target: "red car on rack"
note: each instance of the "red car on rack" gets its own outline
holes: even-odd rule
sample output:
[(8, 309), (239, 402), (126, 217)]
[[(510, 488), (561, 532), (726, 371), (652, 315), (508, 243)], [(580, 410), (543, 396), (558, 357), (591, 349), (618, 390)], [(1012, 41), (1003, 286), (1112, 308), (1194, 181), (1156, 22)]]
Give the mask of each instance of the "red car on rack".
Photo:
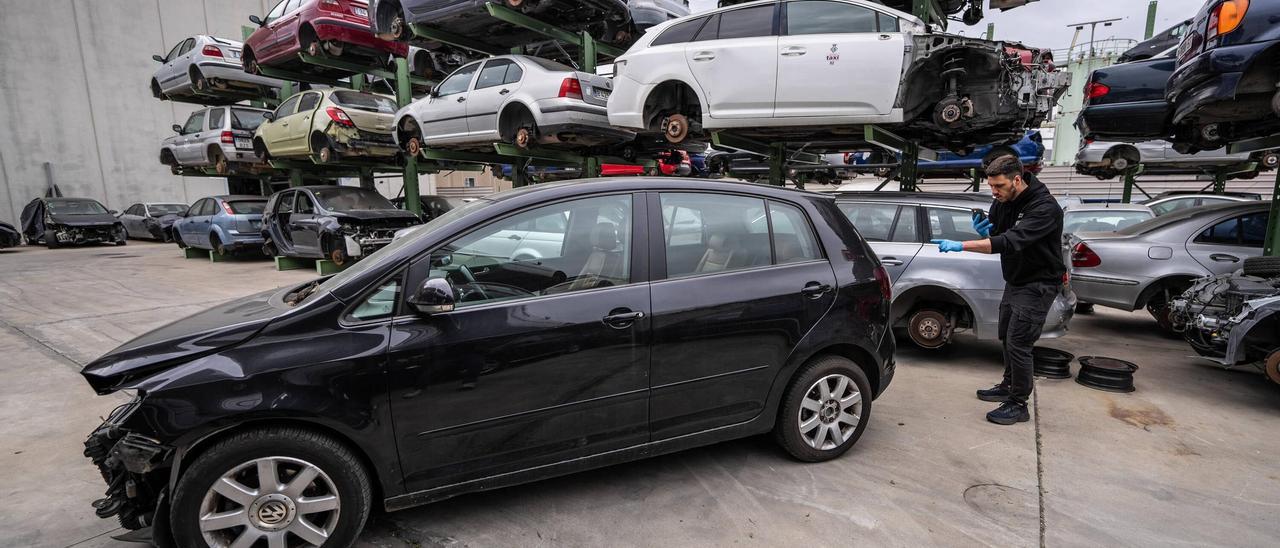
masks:
[(374, 36), (369, 28), (368, 3), (363, 0), (280, 0), (263, 19), (253, 15), (249, 19), (260, 27), (244, 43), (242, 62), (244, 70), (251, 74), (261, 74), (260, 67), (270, 67), (334, 77), (350, 76), (353, 72), (344, 70), (304, 63), (297, 54), (304, 53), (317, 57), (326, 57), (384, 65), (393, 57), (405, 57), (409, 51), (406, 44), (382, 40)]

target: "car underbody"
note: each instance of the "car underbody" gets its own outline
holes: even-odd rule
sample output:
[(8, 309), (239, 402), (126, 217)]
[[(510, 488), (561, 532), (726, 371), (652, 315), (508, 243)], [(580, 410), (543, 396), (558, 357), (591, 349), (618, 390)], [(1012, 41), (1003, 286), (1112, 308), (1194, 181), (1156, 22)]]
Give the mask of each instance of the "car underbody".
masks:
[(1244, 365), (1257, 367), (1274, 382), (1280, 383), (1280, 275), (1268, 277), (1248, 275), (1238, 272), (1199, 279), (1179, 298), (1174, 301), (1172, 317), (1175, 330), (1180, 330), (1197, 353), (1227, 368)]

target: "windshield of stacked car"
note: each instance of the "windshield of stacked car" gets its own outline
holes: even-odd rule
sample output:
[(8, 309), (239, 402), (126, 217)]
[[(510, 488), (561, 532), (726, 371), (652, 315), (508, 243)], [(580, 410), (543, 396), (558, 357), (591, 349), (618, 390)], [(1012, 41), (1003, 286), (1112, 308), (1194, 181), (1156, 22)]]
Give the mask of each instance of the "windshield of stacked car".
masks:
[(264, 116), (267, 112), (253, 109), (231, 108), (231, 127), (235, 130), (245, 130), (252, 131), (257, 129), (265, 120)]
[(108, 212), (104, 207), (95, 201), (83, 200), (62, 200), (55, 199), (45, 201), (50, 213), (60, 215), (76, 215), (107, 214)]
[(152, 216), (161, 216), (171, 214), (179, 214), (185, 211), (190, 207), (184, 204), (148, 204), (147, 208)]
[(318, 190), (314, 192), (315, 197), (325, 209), (336, 211), (369, 210), (393, 210), (397, 208), (386, 198), (374, 191), (357, 188), (350, 188), (338, 187)]
[(1119, 210), (1094, 210), (1092, 211), (1067, 211), (1064, 215), (1063, 233), (1088, 232), (1108, 232), (1122, 229), (1152, 218), (1154, 216), (1151, 212), (1138, 210), (1123, 211)]
[(266, 200), (238, 200), (236, 201), (230, 201), (226, 202), (234, 214), (261, 214), (265, 211)]
[(331, 101), (339, 106), (367, 111), (391, 114), (398, 110), (396, 102), (389, 98), (371, 94), (352, 91), (337, 91), (332, 94)]

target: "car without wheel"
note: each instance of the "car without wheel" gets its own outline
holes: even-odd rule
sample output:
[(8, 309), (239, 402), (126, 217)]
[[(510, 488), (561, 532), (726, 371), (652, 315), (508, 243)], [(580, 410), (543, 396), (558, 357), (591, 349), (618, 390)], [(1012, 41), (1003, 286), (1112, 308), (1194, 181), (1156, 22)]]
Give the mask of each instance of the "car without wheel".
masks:
[(1144, 174), (1162, 174), (1195, 173), (1212, 174), (1219, 170), (1254, 162), (1252, 170), (1234, 174), (1237, 178), (1252, 179), (1261, 172), (1274, 170), (1280, 162), (1280, 156), (1274, 150), (1229, 154), (1225, 147), (1193, 153), (1180, 153), (1169, 141), (1155, 140), (1131, 143), (1086, 140), (1074, 159), (1077, 173), (1094, 176), (1101, 180), (1115, 178), (1131, 167), (1142, 165)]
[(189, 208), (188, 204), (178, 203), (136, 203), (125, 209), (118, 217), (129, 238), (156, 240), (166, 242), (173, 241), (172, 226)]
[[(626, 2), (621, 0), (472, 0), (371, 0), (370, 5), (373, 15), (369, 18), (372, 31), (384, 39), (405, 42), (416, 39), (409, 25), (422, 25), (467, 38), (481, 49), (489, 52), (506, 51), (538, 41), (546, 41), (546, 36), (532, 30), (506, 23), (489, 15), (486, 5), (492, 3), (510, 8), (569, 32), (587, 31), (596, 39), (608, 42), (629, 42), (631, 34), (631, 23)], [(430, 41), (428, 45), (437, 46), (439, 42)]]
[(221, 256), (262, 248), (263, 240), (261, 233), (262, 216), (267, 199), (261, 196), (243, 195), (209, 196), (198, 200), (175, 221), (172, 230), (175, 243), (182, 248), (208, 249)]
[[(334, 276), (221, 304), (131, 341), (87, 365), (81, 374), (99, 394), (131, 390), (137, 397), (115, 410), (86, 440), (86, 451), (110, 486), (97, 514), (133, 529), (155, 523), (154, 531), (171, 531), (179, 546), (250, 544), (350, 546), (374, 507), (396, 510), (476, 491), (499, 488), (768, 432), (798, 461), (833, 460), (856, 444), (871, 419), (872, 404), (894, 377), (894, 339), (888, 328), (889, 280), (877, 260), (828, 196), (748, 184), (691, 180), (613, 178), (538, 185), (497, 194), (463, 205)], [(520, 224), (548, 217), (564, 219), (558, 253), (530, 261), (490, 255), (474, 246)]]
[(20, 231), (11, 224), (4, 222), (0, 222), (0, 249), (18, 246), (22, 244), (22, 235)]
[[(979, 340), (999, 340), (999, 308), (1005, 288), (999, 255), (972, 253), (944, 255), (930, 241), (934, 239), (977, 240), (983, 238), (972, 228), (971, 218), (975, 209), (987, 211), (992, 201), (988, 194), (873, 192), (844, 192), (836, 194), (838, 206), (867, 241), (887, 270), (893, 283), (891, 325), (904, 331), (912, 342), (921, 348), (934, 349), (949, 345), (956, 330), (970, 329)], [(1076, 301), (1069, 282), (1065, 279), (1048, 313), (1043, 330), (1042, 338), (1056, 338), (1066, 334)]]
[(340, 89), (324, 89), (298, 93), (286, 100), (273, 112), (266, 114), (266, 122), (262, 123), (255, 132), (252, 146), (257, 157), (266, 160), (273, 158), (306, 158), (320, 164), (349, 160), (384, 161), (395, 158), (399, 153), (393, 134), (397, 105), (393, 98), (371, 93)]
[(1269, 203), (1250, 201), (1188, 208), (1109, 232), (1078, 232), (1069, 239), (1072, 287), (1080, 301), (1127, 311), (1146, 309), (1163, 329), (1173, 329), (1170, 304), (1200, 277), (1236, 271), (1247, 258), (1261, 255), (1267, 227)]
[(231, 104), (246, 98), (256, 99), (265, 96), (275, 96), (283, 85), (284, 81), (259, 75), (246, 74), (242, 69), (241, 60), (243, 43), (205, 35), (197, 35), (182, 40), (164, 56), (154, 54), (153, 59), (162, 65), (155, 71), (150, 84), (151, 92), (157, 99), (196, 98), (203, 104)]
[(279, 192), (271, 197), (263, 217), (262, 235), (265, 240), (265, 251), (268, 255), (320, 259), (327, 259), (340, 267), (366, 256), (391, 242), (397, 230), (420, 224), (421, 220), (418, 215), (398, 208), (376, 191), (352, 187), (332, 186), (293, 187)]
[[(1148, 59), (1115, 65), (1093, 70), (1084, 85), (1082, 110), (1076, 124), (1085, 140), (1139, 142), (1165, 138), (1170, 134), (1169, 121), (1171, 109), (1164, 96), (1164, 89), (1176, 65), (1176, 48), (1171, 48)], [(1133, 161), (1136, 155), (1124, 159)]]
[(1208, 0), (1196, 15), (1177, 52), (1178, 65), (1168, 82), (1165, 95), (1172, 107), (1173, 142), (1185, 152), (1218, 148), (1232, 142), (1280, 134), (1280, 47), (1280, 3), (1266, 0)]
[(494, 140), (500, 140), (524, 148), (545, 145), (572, 147), (617, 144), (634, 139), (634, 133), (610, 126), (606, 107), (612, 87), (611, 79), (577, 70), (554, 61), (531, 56), (509, 55), (473, 62), (455, 71), (427, 96), (404, 107), (396, 115), (396, 141), (407, 154), (418, 155), (424, 146), (492, 151)]
[(35, 199), (24, 206), (20, 219), (23, 234), (29, 245), (46, 245), (50, 250), (65, 245), (78, 245), (100, 243), (114, 243), (118, 245), (127, 245), (127, 234), (115, 211), (109, 210), (96, 200), (84, 198), (43, 197)]
[(610, 122), (615, 126), (664, 135), (671, 143), (705, 139), (706, 130), (728, 130), (749, 137), (804, 140), (813, 152), (843, 152), (848, 144), (865, 142), (863, 125), (876, 124), (927, 147), (969, 152), (974, 145), (1015, 141), (1046, 118), (1071, 78), (1054, 67), (1050, 51), (1001, 42), (930, 32), (918, 18), (867, 0), (790, 0), (749, 2), (655, 26), (614, 63), (614, 90), (609, 101)]
[(264, 109), (239, 106), (217, 106), (198, 110), (190, 114), (186, 122), (172, 127), (176, 135), (167, 138), (161, 143), (160, 162), (170, 167), (176, 175), (188, 168), (213, 168), (214, 172), (221, 175), (236, 173), (253, 174), (269, 167), (253, 152), (253, 134), (271, 112)]
[(1181, 331), (1186, 339), (1197, 353), (1227, 368), (1250, 365), (1257, 366), (1270, 381), (1280, 384), (1280, 257), (1254, 257), (1244, 261), (1242, 269), (1232, 273), (1206, 277), (1198, 280), (1173, 303), (1173, 318), (1175, 330)]
[(408, 53), (408, 45), (376, 38), (369, 30), (368, 3), (362, 0), (281, 0), (262, 18), (251, 16), (250, 21), (259, 26), (246, 40), (241, 60), (243, 70), (250, 74), (261, 74), (263, 67), (300, 71), (331, 77), (349, 76), (353, 71), (305, 63), (299, 57), (300, 52), (318, 58), (330, 57), (345, 60), (385, 65), (395, 57), (405, 57)]

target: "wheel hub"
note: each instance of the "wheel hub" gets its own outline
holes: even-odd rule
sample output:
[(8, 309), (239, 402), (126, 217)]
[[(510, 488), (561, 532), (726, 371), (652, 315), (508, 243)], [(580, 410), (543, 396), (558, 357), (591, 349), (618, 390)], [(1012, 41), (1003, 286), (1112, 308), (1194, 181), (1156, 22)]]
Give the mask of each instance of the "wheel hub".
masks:
[(920, 322), (917, 330), (920, 335), (927, 339), (937, 338), (941, 330), (941, 327), (935, 319), (929, 318)]
[(250, 507), (248, 514), (250, 521), (254, 527), (264, 531), (274, 531), (286, 529), (292, 523), (296, 516), (297, 509), (293, 500), (282, 494), (270, 494), (257, 498)]
[(420, 153), (421, 149), (421, 145), (418, 139), (416, 137), (410, 139), (407, 145), (407, 151), (411, 155), (416, 156)]

